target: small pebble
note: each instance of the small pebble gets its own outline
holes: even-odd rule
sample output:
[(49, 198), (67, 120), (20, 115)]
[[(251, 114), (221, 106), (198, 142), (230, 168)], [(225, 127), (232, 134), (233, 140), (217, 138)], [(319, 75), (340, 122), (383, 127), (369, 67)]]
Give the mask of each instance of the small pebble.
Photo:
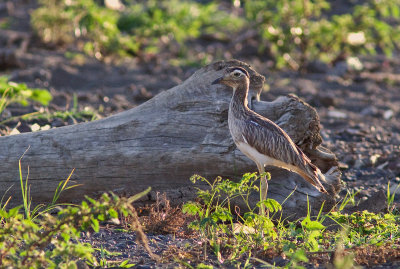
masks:
[(126, 247), (126, 243), (119, 243), (114, 246), (117, 248), (122, 249)]
[(40, 130), (48, 130), (52, 127), (51, 126), (47, 124), (43, 126), (41, 126)]
[(351, 70), (361, 71), (364, 67), (362, 63), (359, 59), (358, 57), (348, 57), (346, 61), (348, 68)]
[(340, 161), (338, 165), (340, 169), (347, 169), (350, 167), (345, 163), (341, 162)]
[(35, 123), (31, 125), (31, 128), (32, 132), (35, 132), (40, 130), (40, 125), (36, 123)]
[(375, 165), (377, 161), (381, 155), (377, 154), (372, 154), (374, 155), (370, 156), (370, 163), (373, 165)]
[(389, 109), (390, 110), (386, 110), (383, 115), (383, 118), (386, 120), (388, 120), (393, 117), (394, 113), (393, 110)]
[(337, 110), (329, 110), (327, 114), (329, 117), (339, 119), (345, 119), (347, 118), (347, 114), (341, 111)]
[(9, 135), (13, 135), (20, 134), (20, 133), (17, 128), (14, 128), (9, 134)]

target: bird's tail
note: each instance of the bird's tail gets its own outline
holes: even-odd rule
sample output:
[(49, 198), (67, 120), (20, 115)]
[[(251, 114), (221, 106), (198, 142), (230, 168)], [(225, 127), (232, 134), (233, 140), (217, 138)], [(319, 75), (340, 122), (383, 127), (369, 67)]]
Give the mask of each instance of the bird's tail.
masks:
[[(331, 167), (331, 169), (324, 174), (322, 173), (320, 169), (311, 163), (307, 163), (307, 173), (301, 174), (304, 178), (321, 192), (324, 193), (328, 193), (332, 195), (336, 194), (338, 192), (340, 184), (341, 171), (336, 167)], [(321, 183), (321, 181), (325, 183), (329, 186), (328, 191), (325, 188)], [(336, 187), (338, 189), (335, 189), (335, 185)]]
[(339, 188), (340, 182), (341, 173), (338, 167), (332, 167), (324, 175), (319, 168), (313, 164), (309, 158), (303, 153), (299, 147), (297, 147), (299, 153), (301, 157), (301, 164), (295, 167), (295, 171), (322, 193), (328, 193), (328, 192), (325, 188), (321, 183), (321, 181), (327, 184), (328, 188), (330, 194), (334, 194), (339, 190), (334, 187)]
[(324, 187), (321, 183), (321, 181), (326, 182), (326, 179), (324, 175), (320, 170), (319, 168), (314, 165), (311, 162), (307, 163), (305, 169), (308, 172), (302, 171), (300, 173), (303, 177), (305, 179), (322, 193), (327, 193), (326, 189)]

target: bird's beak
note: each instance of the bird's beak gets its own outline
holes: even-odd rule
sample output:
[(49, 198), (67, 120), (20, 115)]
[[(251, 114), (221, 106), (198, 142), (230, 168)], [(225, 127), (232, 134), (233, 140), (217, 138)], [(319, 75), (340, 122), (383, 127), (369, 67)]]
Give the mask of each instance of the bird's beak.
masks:
[(212, 85), (219, 84), (220, 84), (221, 81), (223, 81), (223, 77), (221, 77), (217, 79), (212, 82)]

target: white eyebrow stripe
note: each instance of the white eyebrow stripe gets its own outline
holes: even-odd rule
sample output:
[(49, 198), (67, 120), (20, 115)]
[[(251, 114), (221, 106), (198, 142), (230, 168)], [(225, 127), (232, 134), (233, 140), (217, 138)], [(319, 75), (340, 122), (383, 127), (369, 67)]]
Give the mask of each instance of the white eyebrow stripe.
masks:
[(246, 74), (242, 71), (238, 69), (236, 69), (232, 72), (235, 73), (239, 73), (243, 75), (244, 75)]

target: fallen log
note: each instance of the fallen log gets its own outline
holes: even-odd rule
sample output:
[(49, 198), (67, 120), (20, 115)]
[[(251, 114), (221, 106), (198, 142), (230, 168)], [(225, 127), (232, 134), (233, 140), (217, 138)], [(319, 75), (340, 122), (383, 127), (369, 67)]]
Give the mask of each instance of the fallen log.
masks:
[[(31, 133), (0, 137), (0, 189), (3, 193), (12, 185), (5, 197), (12, 196), (11, 205), (21, 204), (21, 194), (19, 181), (18, 162), (23, 153), (29, 148), (22, 160), (23, 176), (26, 177), (29, 166), (30, 190), (33, 202), (38, 203), (51, 201), (59, 181), (64, 179), (75, 169), (71, 179), (80, 186), (66, 191), (61, 197), (62, 202), (76, 202), (82, 200), (86, 194), (94, 198), (103, 192), (111, 191), (121, 195), (135, 194), (151, 186), (153, 192), (145, 199), (154, 200), (157, 192), (165, 192), (174, 204), (196, 197), (195, 189), (189, 180), (191, 175), (198, 174), (211, 180), (217, 176), (239, 179), (244, 172), (257, 171), (255, 164), (241, 153), (236, 147), (230, 136), (227, 122), (229, 102), (233, 91), (227, 87), (211, 85), (211, 82), (220, 76), (226, 67), (240, 65), (249, 71), (251, 78), (249, 97), (250, 108), (274, 121), (281, 126), (321, 169), (324, 173), (337, 165), (335, 155), (320, 146), (321, 142), (319, 119), (315, 110), (295, 96), (278, 97), (274, 102), (259, 101), (259, 97), (265, 79), (247, 64), (235, 60), (226, 62), (218, 62), (200, 69), (180, 85), (161, 93), (136, 108), (96, 121)], [(323, 201), (330, 205), (334, 204), (334, 195), (339, 187), (339, 177), (335, 178), (325, 184), (326, 188), (330, 190), (330, 195), (321, 194), (296, 174), (276, 168), (266, 168), (272, 175), (268, 196), (281, 202), (295, 189), (294, 193), (285, 204), (285, 214), (295, 216), (302, 211), (298, 208), (306, 210), (307, 195), (309, 195), (311, 207), (318, 210)]]

